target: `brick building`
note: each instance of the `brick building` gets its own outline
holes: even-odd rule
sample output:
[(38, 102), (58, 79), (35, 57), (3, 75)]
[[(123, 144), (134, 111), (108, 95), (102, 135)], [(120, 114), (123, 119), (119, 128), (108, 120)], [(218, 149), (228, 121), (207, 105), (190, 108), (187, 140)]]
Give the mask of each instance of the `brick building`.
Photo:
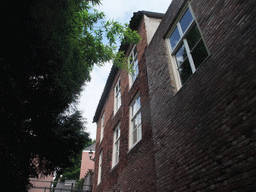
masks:
[[(81, 164), (80, 175), (79, 179), (80, 179), (84, 178), (89, 171), (89, 170), (93, 170), (94, 168), (94, 161), (90, 159), (92, 159), (94, 159), (95, 153), (95, 144), (92, 144), (92, 145), (83, 150), (82, 153)], [(90, 157), (89, 152), (92, 152), (92, 154), (91, 158)]]
[(152, 133), (155, 152), (155, 159), (157, 183), (157, 191), (256, 191), (256, 163), (255, 159), (256, 135), (256, 36), (256, 0), (204, 0), (173, 0), (146, 51), (146, 59), (151, 113)]
[[(83, 190), (88, 191), (92, 191), (93, 182), (94, 168), (95, 149), (95, 147), (96, 143), (95, 145), (95, 143), (93, 144), (82, 151), (81, 165), (80, 174), (80, 179), (84, 178), (83, 189)], [(91, 153), (91, 157), (90, 155), (89, 153)]]
[[(94, 191), (240, 191), (255, 191), (256, 187), (256, 125), (256, 37), (256, 0), (206, 0), (173, 0), (154, 34), (147, 40), (145, 12), (137, 29), (143, 39), (137, 47), (139, 70), (139, 74), (131, 87), (132, 78), (124, 71), (113, 67), (97, 109), (94, 120), (97, 124), (97, 135)], [(128, 56), (136, 55), (136, 51), (132, 45), (125, 49)], [(135, 22), (136, 14), (131, 21), (131, 28)], [(119, 154), (115, 145), (119, 144)]]
[(54, 178), (53, 174), (48, 176), (45, 176), (41, 174), (39, 174), (38, 178), (34, 177), (29, 179), (31, 184), (33, 187), (30, 188), (29, 187), (28, 192), (41, 192), (45, 189), (53, 188), (52, 187), (52, 183), (54, 179)]
[(95, 174), (94, 178), (93, 191), (133, 191), (137, 190), (144, 191), (155, 191), (156, 187), (154, 161), (154, 157), (151, 126), (150, 119), (150, 112), (148, 96), (147, 79), (145, 59), (145, 51), (161, 20), (163, 14), (140, 11), (134, 14), (130, 22), (130, 29), (137, 30), (142, 39), (138, 45), (121, 45), (120, 49), (125, 51), (126, 56), (132, 57), (130, 61), (135, 72), (133, 75), (129, 75), (126, 70), (119, 69), (115, 66), (113, 66), (110, 73), (104, 90), (94, 117), (94, 122), (97, 122)]

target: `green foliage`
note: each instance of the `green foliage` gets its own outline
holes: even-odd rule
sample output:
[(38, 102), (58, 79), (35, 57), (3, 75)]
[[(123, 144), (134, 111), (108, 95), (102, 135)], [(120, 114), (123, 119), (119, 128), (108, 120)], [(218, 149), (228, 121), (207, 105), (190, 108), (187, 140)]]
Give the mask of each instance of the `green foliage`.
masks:
[[(0, 164), (6, 185), (10, 186), (10, 191), (26, 191), (29, 174), (43, 173), (47, 175), (58, 167), (63, 168), (72, 166), (72, 160), (83, 148), (85, 143), (89, 141), (88, 134), (82, 131), (84, 127), (84, 121), (78, 111), (68, 115), (64, 115), (69, 106), (76, 103), (80, 92), (85, 82), (90, 80), (90, 72), (94, 64), (101, 65), (106, 61), (117, 58), (122, 61), (121, 57), (117, 53), (116, 40), (138, 43), (139, 35), (114, 21), (104, 21), (101, 27), (95, 27), (104, 18), (104, 14), (94, 10), (93, 6), (99, 4), (99, 0), (48, 0), (44, 1), (36, 0), (23, 1), (13, 0), (5, 3), (2, 8), (7, 19), (3, 19), (5, 30), (1, 34), (5, 51), (1, 54), (0, 77), (0, 85), (1, 89), (0, 96), (1, 107), (0, 112), (1, 123), (0, 142)], [(33, 158), (37, 159), (38, 167), (31, 163)], [(108, 43), (103, 43), (104, 38), (108, 38)]]
[(79, 189), (83, 189), (84, 179), (83, 177), (82, 179), (78, 180), (76, 184), (74, 189), (78, 190)]
[[(82, 153), (82, 149), (75, 157), (70, 159), (70, 160), (73, 164), (73, 166), (61, 169), (57, 174), (58, 174), (57, 178), (58, 177), (61, 175), (62, 175), (61, 182), (64, 182), (66, 180), (77, 180), (78, 182), (80, 175), (81, 163)], [(93, 142), (90, 138), (90, 141), (86, 142), (86, 143), (83, 148), (84, 149), (88, 147), (96, 142), (96, 140), (93, 140)]]

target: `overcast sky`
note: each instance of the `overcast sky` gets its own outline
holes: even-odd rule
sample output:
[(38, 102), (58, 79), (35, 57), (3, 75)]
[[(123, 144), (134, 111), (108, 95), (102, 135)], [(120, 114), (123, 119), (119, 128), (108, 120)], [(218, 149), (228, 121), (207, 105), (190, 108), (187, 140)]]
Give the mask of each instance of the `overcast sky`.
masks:
[[(99, 68), (100, 67), (95, 66), (91, 74), (91, 81), (86, 83), (84, 90), (81, 94), (80, 102), (77, 108), (82, 111), (84, 116), (87, 120), (86, 131), (90, 133), (90, 138), (96, 139), (96, 123), (92, 123), (95, 112), (102, 93), (108, 76), (112, 65), (112, 63), (106, 63), (103, 67)], [(113, 19), (122, 23), (128, 23), (133, 15), (133, 12), (142, 11), (141, 10), (154, 12), (165, 13), (171, 2), (171, 0), (101, 0), (102, 5), (97, 7), (98, 10), (104, 12), (106, 16), (106, 19)]]

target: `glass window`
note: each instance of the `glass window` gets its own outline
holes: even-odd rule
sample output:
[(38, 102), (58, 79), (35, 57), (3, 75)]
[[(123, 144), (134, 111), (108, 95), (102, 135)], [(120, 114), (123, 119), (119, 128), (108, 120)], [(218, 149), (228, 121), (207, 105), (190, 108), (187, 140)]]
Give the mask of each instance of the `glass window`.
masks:
[(114, 167), (119, 161), (119, 156), (120, 140), (120, 125), (119, 125), (115, 128), (114, 133), (113, 148), (113, 154), (112, 163), (112, 167)]
[(201, 36), (198, 28), (196, 24), (190, 31), (187, 36), (187, 40), (189, 45), (189, 48), (192, 50), (197, 43), (201, 38)]
[(101, 120), (101, 135), (100, 140), (102, 140), (104, 132), (104, 124), (105, 118), (105, 114), (103, 114)]
[(188, 59), (186, 59), (186, 61), (182, 64), (184, 65), (182, 65), (178, 68), (180, 75), (180, 79), (181, 77), (182, 84), (184, 84), (192, 74), (192, 71), (190, 66), (189, 63)]
[(101, 181), (101, 177), (102, 167), (102, 150), (99, 155), (99, 161), (98, 174), (98, 185)]
[(114, 113), (115, 113), (117, 112), (121, 105), (121, 87), (120, 78), (117, 82), (116, 86), (115, 87), (115, 99), (114, 110), (115, 108)]
[(135, 102), (132, 106), (132, 115), (135, 115), (138, 110), (139, 110), (141, 105), (140, 104), (140, 97), (138, 97), (135, 101)]
[(130, 57), (129, 61), (130, 65), (132, 65), (133, 72), (131, 76), (131, 83), (133, 83), (136, 79), (139, 73), (138, 62), (137, 46), (134, 46), (129, 57)]
[(188, 27), (193, 20), (193, 17), (189, 8), (185, 13), (180, 22), (181, 27), (183, 32), (185, 32)]
[(172, 49), (174, 49), (175, 45), (176, 46), (180, 39), (180, 35), (177, 27), (176, 27), (170, 38), (170, 41)]
[(206, 47), (204, 43), (198, 27), (193, 16), (190, 8), (187, 8), (184, 14), (181, 18), (177, 23), (174, 29), (169, 38), (170, 42), (170, 45), (172, 49), (172, 56), (174, 57), (178, 74), (180, 81), (179, 86), (181, 87), (189, 78), (196, 70), (200, 65), (209, 55), (207, 51)]
[(194, 63), (196, 68), (198, 68), (201, 63), (208, 57), (208, 53), (205, 46), (203, 41), (201, 40), (200, 40), (192, 51), (191, 53), (193, 58)]
[(141, 123), (141, 111), (140, 113), (141, 107), (140, 98), (141, 97), (137, 96), (132, 103), (131, 108), (131, 129), (130, 134), (131, 142), (131, 146), (134, 146), (137, 142), (141, 140), (142, 136)]
[(180, 49), (178, 51), (175, 56), (176, 58), (176, 60), (178, 67), (184, 62), (187, 57), (187, 53), (186, 52), (185, 47), (183, 44)]

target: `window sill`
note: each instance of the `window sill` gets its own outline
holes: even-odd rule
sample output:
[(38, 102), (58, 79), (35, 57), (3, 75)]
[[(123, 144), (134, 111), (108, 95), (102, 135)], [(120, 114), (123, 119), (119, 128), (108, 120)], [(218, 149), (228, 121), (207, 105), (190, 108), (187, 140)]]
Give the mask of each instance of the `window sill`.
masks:
[(133, 145), (127, 152), (128, 155), (131, 151), (135, 150), (139, 143), (141, 143), (142, 139), (141, 139), (134, 144)]
[(112, 120), (118, 118), (118, 116), (119, 116), (121, 112), (120, 113), (122, 106), (123, 105), (121, 105), (118, 110), (114, 113), (113, 112), (112, 119)]
[(179, 93), (181, 89), (189, 82), (192, 77), (193, 79), (193, 77), (201, 67), (203, 64), (204, 66), (204, 64), (211, 56), (212, 55), (208, 55), (208, 57), (206, 57), (204, 61), (200, 64), (196, 70), (187, 80), (181, 87), (179, 87), (174, 95), (174, 96), (178, 94), (178, 91)]
[(114, 171), (116, 168), (117, 170), (117, 168), (119, 164), (119, 162), (118, 162), (111, 168), (110, 172)]
[(137, 82), (139, 78), (139, 74), (138, 74), (133, 82), (129, 82), (129, 91), (133, 88), (136, 83), (136, 80)]

